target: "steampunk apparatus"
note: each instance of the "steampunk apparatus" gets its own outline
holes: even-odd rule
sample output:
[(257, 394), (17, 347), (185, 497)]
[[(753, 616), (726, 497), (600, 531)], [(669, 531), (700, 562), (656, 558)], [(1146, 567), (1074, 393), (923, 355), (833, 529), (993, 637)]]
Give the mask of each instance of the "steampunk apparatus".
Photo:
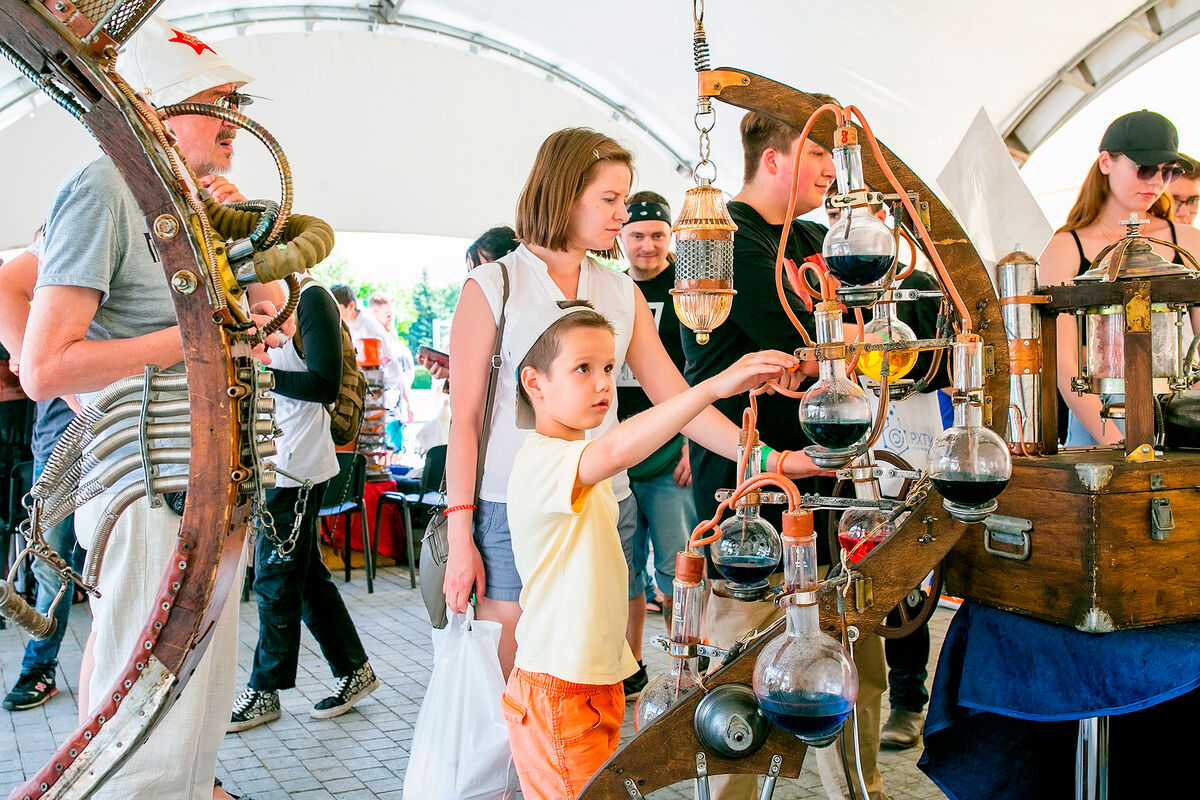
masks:
[[(69, 0), (24, 0), (0, 6), (0, 54), (89, 129), (121, 172), (141, 208), (171, 289), (183, 341), (184, 372), (160, 372), (155, 368), (107, 387), (71, 424), (26, 500), (25, 553), (49, 563), (63, 579), (57, 603), (75, 586), (95, 593), (109, 532), (122, 512), (140, 496), (159, 506), (167, 493), (187, 492), (177, 544), (165, 567), (157, 599), (126, 669), (91, 716), (33, 778), (10, 794), (18, 800), (86, 797), (111, 777), (152, 731), (182, 691), (208, 644), (214, 624), (234, 581), (248, 529), (270, 524), (259, 512), (275, 477), (262, 460), (274, 453), (270, 375), (257, 366), (250, 352), (291, 315), (299, 296), (294, 274), (318, 264), (332, 249), (333, 231), (321, 220), (291, 213), (292, 179), (284, 153), (267, 131), (231, 107), (186, 103), (155, 110), (121, 77), (119, 48), (159, 4), (140, 0), (91, 0), (77, 5)], [(163, 121), (177, 115), (207, 115), (245, 129), (267, 145), (275, 159), (281, 180), (281, 200), (222, 206), (204, 191), (175, 148)], [(138, 477), (110, 500), (81, 575), (47, 545), (42, 532), (83, 503), (127, 482), (131, 474)], [(290, 286), (289, 301), (267, 325), (254, 327), (245, 294), (247, 284), (283, 279)], [(0, 612), (38, 637), (52, 632), (52, 614), (40, 615), (12, 590), (9, 579), (0, 581)], [(136, 444), (136, 454), (114, 460), (116, 449)]]

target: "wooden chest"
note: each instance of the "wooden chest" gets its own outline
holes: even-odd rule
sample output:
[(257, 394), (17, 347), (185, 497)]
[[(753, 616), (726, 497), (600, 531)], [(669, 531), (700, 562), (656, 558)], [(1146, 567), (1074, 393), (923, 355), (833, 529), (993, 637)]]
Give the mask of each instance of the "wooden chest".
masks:
[(1095, 633), (1200, 619), (1200, 453), (1168, 452), (1163, 460), (1147, 463), (1126, 462), (1121, 452), (1097, 450), (1061, 453), (1045, 458), (1014, 458), (1012, 479), (1000, 498), (998, 511), (984, 523), (971, 524), (945, 560), (945, 590), (948, 594)]

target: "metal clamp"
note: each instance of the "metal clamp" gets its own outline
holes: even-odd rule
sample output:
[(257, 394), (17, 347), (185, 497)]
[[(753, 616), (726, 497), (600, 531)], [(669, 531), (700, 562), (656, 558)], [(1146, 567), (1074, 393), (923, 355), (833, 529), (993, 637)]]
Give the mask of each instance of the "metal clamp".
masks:
[(1150, 513), (1151, 519), (1151, 539), (1157, 541), (1165, 541), (1169, 539), (1169, 532), (1175, 528), (1175, 524), (1169, 497), (1157, 497), (1151, 499)]
[[(739, 501), (739, 505), (743, 503), (749, 495), (755, 495), (758, 502), (749, 505), (785, 504), (788, 502), (787, 495), (783, 492), (754, 490), (753, 492), (749, 492)], [(718, 503), (728, 500), (732, 495), (734, 490), (726, 489), (720, 489), (715, 492), (714, 496)]]
[(919, 470), (905, 470), (886, 464), (874, 464), (869, 467), (869, 475), (867, 467), (850, 467), (836, 471), (837, 480), (863, 480), (871, 478), (893, 478), (919, 480), (924, 473)]
[(698, 752), (695, 758), (696, 762), (697, 774), (695, 787), (697, 800), (711, 800), (710, 786), (708, 776), (706, 754), (703, 752)]
[(898, 289), (891, 289), (891, 296), (893, 301), (914, 301), (922, 299), (941, 299), (944, 295), (943, 291), (938, 290)]
[(772, 756), (759, 799), (760, 800), (771, 800), (781, 769), (782, 761), (782, 755), (776, 754)]
[(673, 641), (665, 635), (660, 635), (653, 638), (653, 643), (673, 657), (680, 658), (707, 657), (711, 660), (722, 661), (728, 656), (729, 650), (724, 649), (701, 643), (678, 643)]
[[(1031, 538), (1030, 534), (1033, 524), (1032, 520), (993, 514), (984, 519), (983, 545), (986, 552), (999, 557), (1020, 561), (1028, 561), (1031, 554)], [(1002, 545), (1009, 549), (997, 549), (996, 544)]]

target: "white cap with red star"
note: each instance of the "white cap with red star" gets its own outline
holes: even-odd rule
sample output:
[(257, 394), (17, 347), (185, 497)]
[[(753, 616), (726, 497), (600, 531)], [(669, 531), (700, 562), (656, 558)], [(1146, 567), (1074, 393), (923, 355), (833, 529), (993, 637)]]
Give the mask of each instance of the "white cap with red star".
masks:
[(155, 15), (150, 17), (128, 41), (117, 62), (117, 70), (135, 90), (146, 96), (154, 106), (161, 107), (181, 102), (208, 89), (230, 83), (240, 86), (252, 81), (251, 77), (235, 68), (209, 45), (192, 35), (173, 26), (161, 17)]

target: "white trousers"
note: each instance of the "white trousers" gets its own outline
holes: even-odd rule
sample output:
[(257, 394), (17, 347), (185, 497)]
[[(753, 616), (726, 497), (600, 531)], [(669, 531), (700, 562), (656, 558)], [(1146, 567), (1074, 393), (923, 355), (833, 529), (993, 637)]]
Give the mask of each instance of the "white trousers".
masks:
[[(245, 560), (244, 556), (205, 653), (181, 696), (138, 749), (92, 798), (96, 800), (211, 800), (217, 754), (229, 723), (236, 680), (238, 605)], [(109, 694), (110, 688), (125, 669), (155, 601), (167, 561), (176, 544), (181, 518), (164, 505), (153, 509), (144, 498), (132, 504), (119, 519), (109, 540), (98, 585), (102, 596), (92, 600), (95, 667), (88, 687), (94, 706)], [(76, 529), (81, 545), (89, 547), (108, 498), (101, 497), (76, 511)]]

